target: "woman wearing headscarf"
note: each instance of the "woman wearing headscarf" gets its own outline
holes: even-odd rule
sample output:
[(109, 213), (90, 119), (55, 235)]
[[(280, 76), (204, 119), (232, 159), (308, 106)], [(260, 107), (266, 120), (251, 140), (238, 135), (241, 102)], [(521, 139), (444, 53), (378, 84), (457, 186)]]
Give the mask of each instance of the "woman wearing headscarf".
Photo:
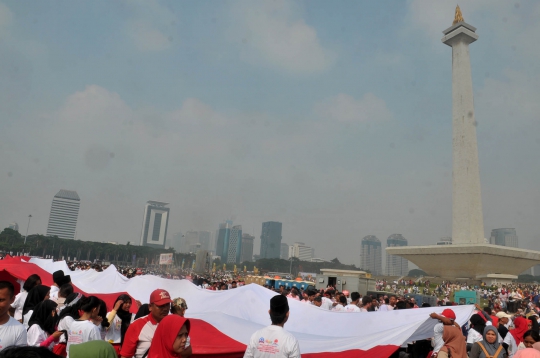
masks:
[(515, 328), (509, 331), (503, 341), (503, 344), (507, 350), (509, 358), (513, 358), (514, 354), (518, 351), (518, 346), (522, 343), (524, 334), (528, 329), (528, 323), (526, 318), (522, 317), (516, 317), (513, 322)]
[(29, 327), (28, 323), (33, 311), (35, 306), (39, 303), (45, 300), (49, 299), (50, 287), (42, 285), (37, 285), (29, 291), (28, 295), (25, 301), (23, 308), (23, 324), (27, 330)]
[(483, 332), (483, 340), (474, 343), (469, 354), (469, 358), (506, 358), (507, 354), (503, 346), (499, 342), (497, 329), (494, 326), (490, 325), (486, 326)]
[(29, 320), (29, 328), (27, 334), (27, 342), (29, 346), (43, 346), (52, 349), (53, 341), (61, 337), (62, 332), (56, 332), (56, 310), (57, 304), (50, 300), (46, 300), (39, 303), (35, 306), (32, 314)]
[(162, 319), (155, 332), (149, 351), (148, 358), (170, 358), (181, 357), (183, 353), (185, 354), (188, 347), (186, 347), (190, 328), (190, 321), (178, 315), (172, 314), (174, 315), (169, 315)]
[(111, 311), (107, 314), (107, 318), (110, 324), (105, 337), (105, 340), (111, 342), (117, 351), (119, 353), (121, 344), (124, 340), (125, 334), (129, 326), (134, 319), (135, 315), (129, 312), (132, 304), (132, 300), (130, 296), (126, 294), (123, 294), (118, 296)]
[(14, 310), (14, 318), (20, 322), (22, 322), (22, 315), (24, 304), (28, 295), (29, 291), (36, 286), (41, 284), (41, 280), (37, 273), (29, 276), (23, 284), (23, 288), (19, 294), (17, 294), (13, 303), (11, 306)]
[(467, 350), (472, 349), (473, 344), (483, 340), (483, 336), (486, 325), (485, 326), (486, 320), (479, 314), (473, 314), (470, 319), (471, 328), (467, 335)]

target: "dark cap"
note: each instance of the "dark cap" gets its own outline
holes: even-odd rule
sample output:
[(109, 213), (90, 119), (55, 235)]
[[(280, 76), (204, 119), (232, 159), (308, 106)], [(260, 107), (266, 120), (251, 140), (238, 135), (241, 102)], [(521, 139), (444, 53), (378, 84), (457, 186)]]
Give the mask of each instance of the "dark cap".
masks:
[(273, 297), (272, 297), (270, 301), (270, 308), (271, 314), (277, 315), (281, 315), (285, 314), (289, 311), (289, 307), (287, 298), (285, 296), (281, 295), (277, 295)]

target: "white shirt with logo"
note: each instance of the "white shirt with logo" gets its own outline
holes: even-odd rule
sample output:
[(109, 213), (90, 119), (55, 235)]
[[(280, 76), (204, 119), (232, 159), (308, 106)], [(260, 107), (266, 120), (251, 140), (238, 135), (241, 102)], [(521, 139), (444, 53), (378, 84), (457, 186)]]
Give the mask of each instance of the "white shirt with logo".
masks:
[(288, 332), (282, 327), (274, 325), (271, 325), (256, 332), (252, 335), (248, 346), (244, 355), (244, 358), (284, 358), (288, 357), (293, 358), (300, 358), (301, 355), (298, 341), (292, 334)]
[(72, 345), (88, 342), (88, 341), (101, 340), (101, 335), (100, 328), (90, 321), (86, 320), (83, 321), (77, 320), (72, 323), (68, 332), (68, 340), (66, 348), (68, 358), (70, 347)]
[(360, 308), (354, 304), (347, 304), (349, 305), (345, 306), (345, 311), (348, 312), (361, 312)]
[(8, 347), (13, 346), (27, 346), (27, 332), (23, 325), (11, 316), (9, 319), (4, 325), (0, 325), (0, 351)]

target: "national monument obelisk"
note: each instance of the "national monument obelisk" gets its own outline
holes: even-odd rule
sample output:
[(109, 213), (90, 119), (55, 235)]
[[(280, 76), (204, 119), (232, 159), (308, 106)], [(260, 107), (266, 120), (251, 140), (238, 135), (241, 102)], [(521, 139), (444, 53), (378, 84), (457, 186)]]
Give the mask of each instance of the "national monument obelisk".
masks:
[(452, 48), (452, 92), (453, 152), (452, 229), (452, 245), (395, 247), (386, 248), (387, 253), (403, 257), (416, 264), (429, 275), (454, 278), (480, 279), (489, 283), (499, 282), (504, 283), (516, 279), (518, 274), (540, 262), (540, 252), (487, 244), (484, 238), (484, 232), (475, 117), (469, 45), (478, 39), (476, 28), (465, 22), (458, 5), (452, 26), (443, 31), (442, 42)]
[(463, 21), (462, 15), (458, 5), (455, 18), (452, 26), (444, 31), (442, 42), (452, 48), (452, 69), (453, 131), (453, 167), (452, 244), (484, 244), (484, 232), (477, 145), (476, 124), (474, 112), (473, 91), (469, 48), (470, 44), (478, 39), (475, 28)]

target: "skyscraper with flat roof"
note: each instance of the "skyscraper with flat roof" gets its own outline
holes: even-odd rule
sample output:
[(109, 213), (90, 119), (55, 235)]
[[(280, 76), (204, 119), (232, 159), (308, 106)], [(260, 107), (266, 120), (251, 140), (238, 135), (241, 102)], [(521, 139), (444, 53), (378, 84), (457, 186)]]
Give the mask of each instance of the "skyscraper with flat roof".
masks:
[(361, 269), (365, 270), (369, 270), (373, 275), (382, 275), (382, 251), (381, 243), (378, 238), (372, 235), (368, 235), (362, 239), (361, 246)]
[[(386, 275), (391, 276), (402, 276), (408, 274), (408, 260), (399, 256), (386, 253)], [(407, 246), (408, 244), (407, 240), (400, 234), (393, 234), (388, 237), (387, 242), (387, 247), (398, 247)]]
[(166, 206), (170, 203), (154, 201), (148, 201), (145, 207), (142, 226), (140, 245), (143, 246), (147, 246), (157, 248), (165, 248), (169, 214), (170, 209)]
[(269, 221), (262, 224), (261, 242), (260, 255), (261, 258), (280, 258), (281, 254), (282, 227), (282, 223), (278, 222)]
[(76, 235), (76, 228), (80, 204), (80, 199), (76, 191), (67, 190), (61, 189), (54, 197), (52, 203), (46, 234), (49, 236), (57, 236), (64, 239), (73, 239)]
[(242, 253), (240, 262), (251, 261), (253, 260), (253, 251), (254, 241), (255, 237), (249, 234), (245, 233), (242, 236)]

